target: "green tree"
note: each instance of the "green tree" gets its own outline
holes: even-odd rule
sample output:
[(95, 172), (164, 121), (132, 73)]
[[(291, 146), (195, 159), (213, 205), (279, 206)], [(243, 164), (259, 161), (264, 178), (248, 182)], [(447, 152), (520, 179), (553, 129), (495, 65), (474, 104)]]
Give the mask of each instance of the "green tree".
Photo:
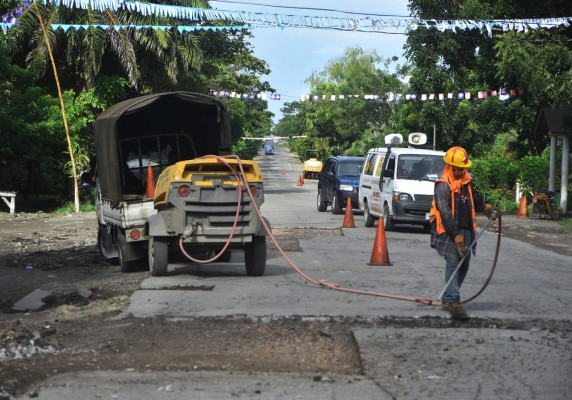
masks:
[(18, 0), (0, 0), (0, 16), (7, 15), (18, 7), (22, 3)]
[[(570, 98), (572, 33), (569, 28), (522, 32), (504, 32), (495, 28), (492, 39), (476, 31), (439, 32), (435, 29), (419, 29), (409, 33), (406, 45), (406, 56), (412, 65), (410, 71), (410, 91), (417, 93), (448, 93), (485, 91), (507, 89), (521, 89), (524, 94), (501, 102), (497, 96), (484, 101), (468, 100), (447, 100), (440, 102), (411, 102), (406, 106), (407, 114), (404, 119), (404, 126), (410, 130), (431, 131), (435, 123), (438, 133), (438, 147), (445, 148), (453, 144), (460, 144), (476, 155), (485, 155), (490, 148), (496, 135), (513, 129), (518, 135), (519, 141), (513, 143), (514, 149), (520, 156), (528, 153), (539, 154), (546, 145), (544, 138), (534, 133), (534, 121), (538, 107), (555, 105)], [(474, 20), (557, 17), (569, 15), (572, 10), (570, 2), (563, 0), (551, 0), (541, 3), (528, 0), (516, 2), (509, 0), (470, 0), (451, 2), (436, 2), (428, 0), (411, 0), (409, 6), (413, 15), (423, 19), (441, 19), (445, 20), (462, 19)]]
[[(252, 36), (249, 31), (243, 30), (242, 31), (220, 32), (202, 32), (198, 34), (199, 44), (204, 56), (200, 71), (192, 75), (183, 85), (193, 88), (200, 88), (200, 92), (222, 91), (255, 96), (261, 92), (274, 91), (269, 83), (262, 79), (262, 75), (268, 75), (270, 70), (266, 62), (254, 57), (252, 46), (248, 41)], [(250, 99), (225, 98), (223, 101), (229, 110), (234, 141), (243, 136), (259, 137), (268, 135), (272, 128), (272, 113), (268, 111), (267, 101), (258, 98)]]
[[(117, 101), (145, 93), (176, 90), (187, 90), (206, 93), (212, 90), (223, 90), (247, 93), (270, 90), (270, 85), (259, 77), (269, 73), (266, 63), (254, 57), (248, 41), (250, 33), (245, 31), (231, 32), (217, 32), (179, 33), (177, 29), (166, 31), (149, 29), (105, 30), (94, 28), (84, 30), (52, 31), (50, 23), (107, 24), (150, 24), (179, 26), (190, 22), (166, 18), (144, 17), (136, 13), (107, 11), (103, 13), (87, 10), (45, 6), (35, 2), (32, 7), (20, 17), (18, 26), (10, 30), (8, 38), (11, 48), (12, 61), (15, 65), (26, 66), (29, 72), (28, 77), (49, 93), (56, 93), (53, 74), (46, 74), (49, 59), (38, 13), (47, 29), (48, 42), (52, 48), (61, 85), (66, 90), (64, 102), (68, 109), (69, 124), (72, 136), (70, 145), (78, 157), (79, 169), (84, 168), (91, 155), (92, 143), (91, 126), (97, 114)], [(267, 111), (266, 103), (261, 100), (252, 101), (236, 100), (237, 106), (229, 105), (235, 138), (254, 132), (270, 131), (272, 114)], [(169, 4), (203, 7), (209, 6), (206, 1), (175, 0)], [(62, 169), (67, 168), (64, 160)]]
[(31, 74), (26, 70), (12, 64), (4, 40), (0, 38), (0, 100), (2, 104), (0, 108), (0, 162), (0, 186), (5, 190), (13, 190), (22, 194), (24, 198), (29, 198), (51, 188), (62, 189), (61, 170), (63, 166), (60, 161), (65, 150), (65, 138), (59, 135), (62, 125), (57, 99), (47, 94), (39, 87), (34, 85)]
[[(403, 84), (396, 73), (389, 72), (389, 66), (396, 59), (385, 59), (372, 52), (367, 52), (359, 48), (348, 48), (342, 57), (333, 60), (320, 72), (313, 73), (307, 80), (311, 93), (321, 96), (325, 95), (326, 99), (306, 101), (299, 105), (299, 119), (293, 127), (299, 131), (303, 129), (305, 134), (314, 139), (305, 142), (321, 146), (314, 149), (333, 151), (340, 154), (353, 154), (366, 151), (351, 145), (361, 140), (366, 135), (379, 134), (395, 130), (397, 126), (398, 104), (394, 100), (396, 94), (402, 92)], [(378, 95), (379, 101), (369, 100), (355, 96), (365, 94)], [(337, 97), (335, 101), (329, 101), (333, 94)], [(289, 112), (286, 116), (291, 119)], [(320, 138), (325, 140), (317, 142)], [(338, 96), (343, 96), (342, 100)]]

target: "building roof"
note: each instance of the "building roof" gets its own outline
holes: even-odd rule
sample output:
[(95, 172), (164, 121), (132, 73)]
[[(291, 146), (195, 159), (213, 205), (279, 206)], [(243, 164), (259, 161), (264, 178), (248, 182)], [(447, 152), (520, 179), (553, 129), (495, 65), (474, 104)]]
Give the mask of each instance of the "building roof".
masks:
[(572, 135), (572, 105), (563, 105), (557, 108), (541, 108), (537, 115), (536, 121), (535, 132), (539, 133), (543, 133), (547, 135)]

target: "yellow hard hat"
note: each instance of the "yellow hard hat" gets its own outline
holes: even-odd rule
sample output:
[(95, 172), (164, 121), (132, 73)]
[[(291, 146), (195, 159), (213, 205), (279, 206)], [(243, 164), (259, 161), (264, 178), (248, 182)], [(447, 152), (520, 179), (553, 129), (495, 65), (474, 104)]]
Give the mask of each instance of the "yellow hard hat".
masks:
[(454, 146), (447, 151), (443, 158), (446, 163), (450, 165), (462, 168), (469, 168), (472, 164), (468, 157), (468, 155), (465, 149), (458, 146)]

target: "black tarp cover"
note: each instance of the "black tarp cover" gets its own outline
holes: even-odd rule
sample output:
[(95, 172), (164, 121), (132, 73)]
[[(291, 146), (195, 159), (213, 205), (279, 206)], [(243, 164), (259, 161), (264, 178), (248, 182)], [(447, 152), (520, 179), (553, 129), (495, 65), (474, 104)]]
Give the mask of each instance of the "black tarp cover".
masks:
[(123, 193), (121, 174), (121, 165), (126, 160), (121, 160), (119, 141), (142, 136), (182, 133), (190, 137), (199, 156), (210, 154), (221, 155), (231, 154), (232, 141), (227, 110), (219, 100), (206, 95), (189, 92), (171, 92), (148, 95), (123, 101), (103, 111), (95, 121), (94, 132), (98, 179), (102, 197), (117, 204), (122, 201)]

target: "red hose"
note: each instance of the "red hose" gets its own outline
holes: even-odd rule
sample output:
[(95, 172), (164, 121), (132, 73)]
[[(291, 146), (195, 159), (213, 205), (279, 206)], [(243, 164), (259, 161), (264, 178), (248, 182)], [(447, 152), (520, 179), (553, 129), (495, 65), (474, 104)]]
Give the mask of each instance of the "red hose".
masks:
[[(256, 204), (248, 183), (246, 175), (239, 157), (235, 155), (227, 157), (237, 158), (242, 177), (245, 183), (248, 194), (253, 201), (252, 202), (261, 222), (270, 238), (287, 263), (301, 276), (306, 280), (318, 286), (343, 292), (381, 297), (414, 302), (426, 305), (440, 305), (442, 302), (423, 297), (398, 295), (386, 293), (361, 290), (345, 287), (343, 287), (336, 283), (319, 281), (304, 273), (287, 255), (278, 243), (263, 217), (260, 210)], [(501, 217), (499, 212), (498, 221), (498, 231), (497, 244), (493, 264), (491, 270), (482, 287), (476, 294), (461, 302), (463, 304), (467, 303), (475, 299), (483, 292), (490, 282), (495, 271), (499, 254), (502, 228)], [(228, 246), (236, 225), (236, 219), (229, 239), (219, 254), (209, 260), (196, 260), (191, 257), (184, 251), (181, 238), (180, 245), (181, 249), (188, 258), (196, 262), (205, 263), (216, 260), (224, 251)], [(215, 157), (226, 165), (232, 170), (232, 167), (224, 161), (222, 157), (212, 155), (203, 157)], [(240, 206), (241, 191), (239, 191), (239, 208)], [(238, 219), (238, 209), (236, 218)]]

